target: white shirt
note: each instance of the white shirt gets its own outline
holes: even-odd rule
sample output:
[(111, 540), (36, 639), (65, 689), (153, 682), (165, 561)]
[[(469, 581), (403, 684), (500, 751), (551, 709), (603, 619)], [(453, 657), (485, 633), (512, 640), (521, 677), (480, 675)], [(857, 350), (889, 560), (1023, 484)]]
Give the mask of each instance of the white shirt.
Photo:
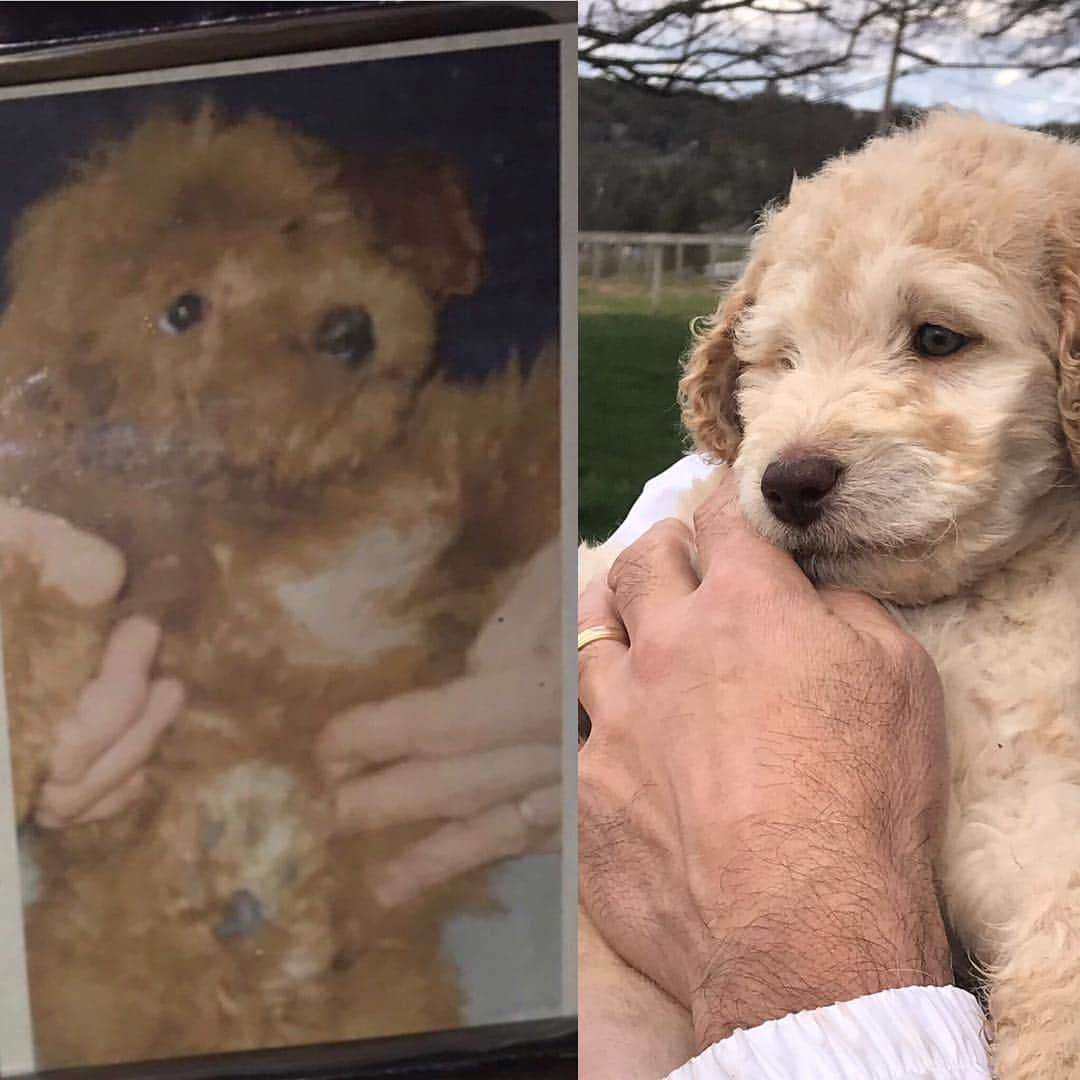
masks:
[(672, 1073), (665, 1080), (991, 1080), (983, 1013), (973, 996), (955, 987), (911, 987), (886, 991), (807, 1012), (794, 1013), (748, 1030), (736, 1031)]
[[(991, 1080), (984, 1015), (975, 997), (955, 987), (910, 987), (880, 993), (810, 1011), (792, 1014), (748, 1030), (738, 1030), (673, 1072), (665, 1080)], [(682, 496), (696, 480), (708, 474), (712, 467), (697, 455), (687, 456), (648, 482), (622, 524), (610, 538), (620, 545), (630, 544), (658, 520), (674, 515)]]

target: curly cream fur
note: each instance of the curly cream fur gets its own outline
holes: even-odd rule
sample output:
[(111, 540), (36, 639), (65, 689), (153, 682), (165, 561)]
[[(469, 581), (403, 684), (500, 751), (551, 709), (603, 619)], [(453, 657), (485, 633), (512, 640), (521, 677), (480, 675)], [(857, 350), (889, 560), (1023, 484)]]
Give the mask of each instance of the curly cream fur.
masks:
[[(750, 264), (686, 367), (680, 392), (686, 425), (702, 452), (731, 463), (742, 511), (765, 538), (792, 551), (813, 580), (866, 590), (885, 600), (932, 654), (945, 683), (952, 785), (948, 822), (938, 866), (945, 907), (954, 932), (985, 975), (993, 1024), (995, 1070), (1000, 1080), (1043, 1080), (1080, 1074), (1080, 829), (1080, 502), (1076, 472), (1080, 449), (1080, 146), (944, 110), (915, 128), (870, 143), (793, 186), (787, 205), (773, 213), (753, 242)], [(759, 490), (763, 471), (773, 459), (816, 452), (837, 458), (845, 469), (821, 519), (803, 531), (784, 525), (770, 513)], [(964, 350), (940, 359), (919, 358), (910, 344), (920, 323), (941, 323), (971, 338)], [(587, 558), (610, 563), (610, 548)], [(686, 517), (708, 488), (688, 499)]]
[(736, 453), (741, 433), (741, 426), (734, 407), (737, 366), (735, 355), (735, 334), (738, 320), (753, 301), (748, 285), (744, 282), (733, 288), (712, 318), (696, 321), (693, 326), (694, 344), (686, 358), (678, 388), (678, 399), (684, 425), (693, 436), (698, 449), (713, 461), (729, 461)]

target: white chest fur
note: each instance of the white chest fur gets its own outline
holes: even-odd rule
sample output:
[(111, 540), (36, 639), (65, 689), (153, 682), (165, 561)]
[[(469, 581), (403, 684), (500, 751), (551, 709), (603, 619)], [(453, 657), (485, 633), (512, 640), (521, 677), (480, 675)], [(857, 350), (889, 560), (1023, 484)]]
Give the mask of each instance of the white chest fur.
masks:
[(418, 605), (405, 602), (425, 572), (430, 569), (452, 538), (445, 522), (437, 516), (404, 522), (374, 521), (334, 551), (321, 571), (297, 577), (278, 567), (272, 574), (274, 597), (304, 632), (306, 643), (297, 659), (326, 663), (374, 658), (381, 653), (416, 642), (423, 626)]

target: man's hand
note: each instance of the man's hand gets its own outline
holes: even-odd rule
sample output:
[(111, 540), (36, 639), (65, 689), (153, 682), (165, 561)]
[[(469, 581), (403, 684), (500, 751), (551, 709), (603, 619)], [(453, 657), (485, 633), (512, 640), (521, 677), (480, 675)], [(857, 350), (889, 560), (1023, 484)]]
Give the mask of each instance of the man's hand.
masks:
[[(897, 986), (951, 983), (948, 949), (933, 890), (931, 860), (943, 810), (945, 757), (941, 684), (926, 653), (871, 599), (833, 589), (815, 590), (787, 554), (759, 539), (739, 515), (728, 483), (696, 515), (694, 536), (678, 521), (661, 522), (619, 557), (607, 580), (593, 583), (580, 598), (579, 626), (626, 624), (630, 646), (607, 640), (588, 645), (580, 654), (579, 695), (592, 720), (591, 737), (579, 756), (580, 892), (584, 908), (616, 952), (691, 1010), (699, 1047), (772, 1018)], [(691, 562), (696, 545), (701, 579)]]

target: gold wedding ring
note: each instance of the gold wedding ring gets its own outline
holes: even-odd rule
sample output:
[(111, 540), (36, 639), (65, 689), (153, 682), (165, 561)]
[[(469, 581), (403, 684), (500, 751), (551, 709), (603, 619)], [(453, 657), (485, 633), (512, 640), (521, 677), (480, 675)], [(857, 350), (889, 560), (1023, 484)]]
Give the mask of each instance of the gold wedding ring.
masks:
[(588, 645), (601, 640), (615, 640), (627, 645), (630, 643), (624, 628), (600, 625), (586, 628), (580, 631), (577, 638), (577, 648), (579, 652)]

